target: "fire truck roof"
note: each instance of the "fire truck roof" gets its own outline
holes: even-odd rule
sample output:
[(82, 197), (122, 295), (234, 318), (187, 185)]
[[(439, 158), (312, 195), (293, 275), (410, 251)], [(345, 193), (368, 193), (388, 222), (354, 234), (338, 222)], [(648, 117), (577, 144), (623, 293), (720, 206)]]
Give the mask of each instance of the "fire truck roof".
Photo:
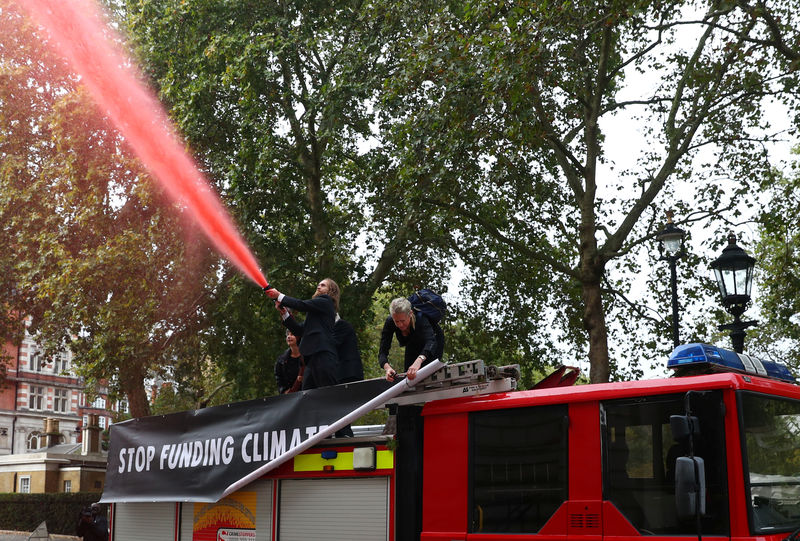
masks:
[(676, 375), (680, 375), (678, 371), (691, 367), (697, 367), (704, 368), (711, 372), (736, 372), (759, 376), (772, 378), (796, 384), (796, 379), (785, 365), (775, 362), (707, 344), (693, 343), (676, 347), (668, 362), (667, 367), (676, 371)]
[[(763, 389), (768, 387), (773, 394), (798, 397), (800, 392), (794, 378), (785, 366), (762, 360), (756, 365), (750, 355), (736, 364), (730, 356), (736, 353), (702, 344), (690, 344), (676, 349), (667, 365), (675, 370), (675, 377), (595, 384), (581, 384), (573, 386), (498, 393), (436, 401), (427, 403), (422, 415), (437, 415), (473, 411), (565, 403), (573, 403), (652, 395), (656, 389), (659, 394), (681, 393), (699, 389)], [(742, 367), (747, 359), (753, 366), (764, 367), (751, 371)]]

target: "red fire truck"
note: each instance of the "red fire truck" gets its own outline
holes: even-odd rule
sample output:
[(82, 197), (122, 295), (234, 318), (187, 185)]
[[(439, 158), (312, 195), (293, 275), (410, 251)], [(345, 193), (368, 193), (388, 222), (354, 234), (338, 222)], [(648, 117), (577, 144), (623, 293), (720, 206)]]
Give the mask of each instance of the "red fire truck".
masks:
[[(412, 405), (415, 396), (406, 396), (398, 407), (394, 435), (358, 433), (351, 439), (331, 439), (302, 453), (246, 487), (215, 503), (115, 503), (112, 507), (112, 539), (116, 541), (228, 539), (301, 540), (404, 540), (451, 541), (602, 539), (617, 541), (634, 538), (795, 539), (800, 529), (800, 389), (785, 367), (712, 346), (694, 343), (676, 349), (669, 361), (677, 378), (553, 387), (440, 399), (425, 398), (424, 405)], [(225, 514), (236, 519), (210, 529), (204, 527)]]

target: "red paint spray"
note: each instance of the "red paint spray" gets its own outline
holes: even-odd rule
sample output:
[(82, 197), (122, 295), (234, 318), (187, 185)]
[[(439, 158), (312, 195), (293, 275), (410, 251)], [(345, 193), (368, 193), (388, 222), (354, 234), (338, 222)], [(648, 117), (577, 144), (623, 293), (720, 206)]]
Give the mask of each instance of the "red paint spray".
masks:
[(35, 22), (46, 29), (51, 38), (51, 46), (68, 60), (97, 103), (123, 135), (140, 160), (164, 187), (171, 198), (187, 207), (217, 250), (262, 288), (269, 287), (254, 257), (219, 199), (193, 159), (189, 156), (160, 103), (148, 88), (131, 60), (119, 46), (120, 40), (113, 35), (102, 14), (92, 0), (17, 0)]

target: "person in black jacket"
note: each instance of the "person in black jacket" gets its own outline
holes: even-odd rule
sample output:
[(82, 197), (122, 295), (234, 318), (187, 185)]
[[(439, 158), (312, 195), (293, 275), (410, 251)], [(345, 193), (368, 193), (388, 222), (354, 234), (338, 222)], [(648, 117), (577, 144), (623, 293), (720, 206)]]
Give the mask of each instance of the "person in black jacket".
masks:
[(298, 391), (302, 387), (303, 374), (305, 365), (303, 357), (299, 350), (298, 339), (288, 328), (286, 331), (286, 340), (288, 347), (278, 358), (275, 363), (274, 371), (279, 394), (285, 394)]
[[(336, 346), (338, 361), (336, 373), (337, 383), (347, 383), (363, 380), (364, 376), (362, 361), (356, 333), (351, 324), (340, 317), (337, 312), (334, 327), (334, 339)], [(302, 338), (303, 326), (290, 314), (284, 315), (284, 309), (279, 308), (283, 316), (283, 322), (289, 331)]]
[(97, 503), (93, 503), (90, 508), (81, 511), (76, 529), (76, 535), (86, 541), (108, 541), (108, 523), (106, 518), (100, 511), (100, 505)]
[(337, 315), (334, 327), (334, 337), (336, 344), (339, 363), (337, 369), (337, 383), (346, 383), (364, 380), (364, 374), (362, 361), (356, 333), (352, 325)]
[(404, 366), (408, 379), (415, 379), (417, 370), (441, 354), (433, 329), (427, 317), (415, 313), (407, 298), (396, 298), (390, 304), (390, 315), (386, 320), (382, 331), (379, 352), (379, 364), (385, 371), (387, 380), (393, 381), (397, 373), (388, 362), (388, 356), (391, 346), (393, 334), (397, 339), (399, 345), (405, 347)]
[[(363, 367), (356, 334), (354, 329), (350, 323), (340, 317), (337, 313), (334, 329), (334, 336), (337, 346), (337, 350), (339, 361), (337, 368), (337, 380), (340, 384), (363, 380)], [(347, 425), (335, 433), (335, 437), (353, 437), (354, 433), (350, 425)]]
[(313, 297), (306, 301), (287, 296), (274, 289), (268, 289), (264, 292), (271, 298), (277, 301), (276, 306), (280, 311), (284, 320), (291, 315), (284, 307), (307, 313), (305, 320), (298, 324), (302, 329), (299, 349), (305, 360), (306, 366), (303, 378), (302, 389), (305, 390), (337, 384), (336, 372), (338, 359), (334, 334), (335, 317), (338, 309), (339, 287), (332, 279), (326, 278), (319, 282)]

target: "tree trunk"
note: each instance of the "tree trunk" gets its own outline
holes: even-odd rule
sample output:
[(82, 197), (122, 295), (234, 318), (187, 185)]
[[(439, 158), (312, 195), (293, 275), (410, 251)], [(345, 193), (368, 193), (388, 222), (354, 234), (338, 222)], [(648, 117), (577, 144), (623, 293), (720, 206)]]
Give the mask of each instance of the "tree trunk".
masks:
[[(579, 274), (582, 287), (582, 296), (584, 304), (583, 325), (587, 333), (589, 345), (590, 379), (591, 383), (601, 383), (608, 382), (610, 373), (607, 328), (603, 303), (601, 285), (605, 270), (605, 261), (598, 251), (596, 239), (596, 231), (593, 203), (582, 205), (582, 225), (580, 229), (581, 241), (580, 249), (581, 255), (580, 270)], [(595, 183), (593, 176), (587, 179), (586, 185), (592, 189), (587, 191), (586, 197), (593, 201)]]
[(306, 190), (310, 208), (310, 221), (315, 243), (319, 254), (318, 272), (320, 274), (317, 279), (322, 279), (329, 276), (333, 267), (333, 256), (330, 252), (330, 235), (325, 208), (325, 198), (321, 184), (321, 173), (316, 165), (304, 164), (306, 171)]
[(150, 416), (150, 409), (144, 385), (144, 370), (140, 363), (132, 359), (126, 366), (120, 369), (120, 381), (122, 390), (128, 398), (130, 409), (130, 415), (134, 418)]
[(589, 338), (590, 381), (594, 383), (601, 383), (608, 382), (610, 373), (607, 329), (599, 280), (583, 281), (582, 288), (582, 294), (584, 302), (584, 309), (583, 324)]

